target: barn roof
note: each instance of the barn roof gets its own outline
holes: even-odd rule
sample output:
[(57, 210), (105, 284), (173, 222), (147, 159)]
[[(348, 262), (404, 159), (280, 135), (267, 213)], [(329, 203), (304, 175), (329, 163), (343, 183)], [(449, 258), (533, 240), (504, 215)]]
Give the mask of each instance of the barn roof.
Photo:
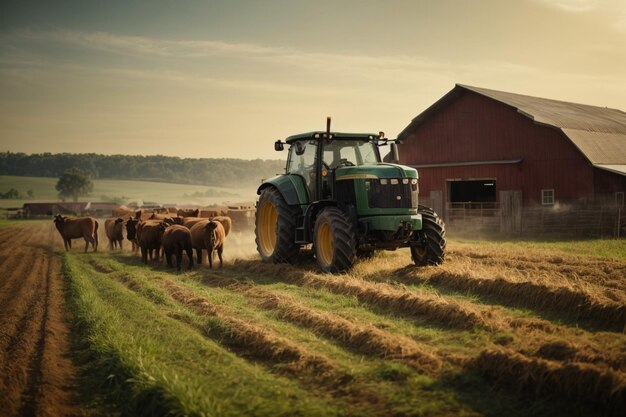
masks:
[(620, 110), (561, 101), (456, 84), (454, 89), (413, 119), (411, 123), (398, 135), (398, 139), (404, 139), (418, 126), (434, 113), (466, 91), (470, 91), (479, 94), (515, 108), (519, 113), (531, 119), (534, 123), (551, 127), (562, 131), (593, 165), (605, 170), (605, 166), (611, 166), (611, 171), (626, 174), (626, 113)]

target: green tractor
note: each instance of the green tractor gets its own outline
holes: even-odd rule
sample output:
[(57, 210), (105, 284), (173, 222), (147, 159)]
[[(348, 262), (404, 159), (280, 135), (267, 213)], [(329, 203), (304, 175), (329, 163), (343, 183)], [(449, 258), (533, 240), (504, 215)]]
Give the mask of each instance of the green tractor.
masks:
[(418, 204), (418, 174), (415, 169), (393, 163), (386, 163), (381, 160), (379, 148), (389, 146), (393, 162), (398, 162), (397, 140), (385, 139), (384, 134), (331, 132), (328, 117), (326, 130), (295, 135), (275, 142), (275, 150), (282, 151), (285, 144), (290, 145), (285, 173), (264, 181), (256, 193), (260, 195), (256, 208), (255, 228), (257, 249), (263, 261), (276, 263), (293, 262), (303, 248), (311, 245), (320, 268), (327, 272), (339, 272), (351, 268), (357, 256), (367, 256), (379, 249), (394, 250), (401, 247), (410, 247), (413, 262), (418, 266), (435, 265), (444, 262), (446, 244), (444, 223), (432, 209)]

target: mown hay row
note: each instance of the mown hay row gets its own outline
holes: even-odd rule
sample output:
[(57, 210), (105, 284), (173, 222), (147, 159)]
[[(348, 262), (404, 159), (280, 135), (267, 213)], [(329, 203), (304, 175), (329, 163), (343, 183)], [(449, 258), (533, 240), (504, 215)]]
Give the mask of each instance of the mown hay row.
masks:
[(358, 352), (386, 359), (401, 359), (419, 371), (434, 375), (441, 369), (442, 363), (435, 353), (429, 352), (427, 348), (414, 340), (404, 336), (391, 334), (371, 325), (358, 324), (336, 315), (308, 308), (284, 296), (279, 295), (254, 287), (247, 288), (241, 287), (245, 294), (258, 300), (258, 304), (262, 307), (276, 311), (281, 319), (309, 328), (315, 333), (332, 339)]
[(623, 373), (592, 365), (573, 362), (561, 363), (542, 359), (530, 358), (515, 352), (504, 350), (486, 350), (466, 365), (468, 370), (474, 371), (494, 380), (497, 384), (522, 391), (533, 396), (541, 396), (555, 394), (569, 400), (595, 404), (600, 406), (612, 415), (624, 415), (626, 411), (626, 378)]
[(545, 359), (561, 361), (590, 363), (599, 365), (603, 364), (617, 371), (626, 372), (626, 351), (604, 350), (599, 347), (594, 347), (586, 343), (570, 340), (552, 340), (544, 341), (538, 345), (532, 355)]
[(593, 320), (607, 330), (623, 331), (626, 326), (626, 305), (612, 302), (603, 302), (596, 299), (593, 295), (565, 288), (527, 282), (512, 282), (500, 277), (491, 279), (483, 278), (476, 278), (465, 275), (448, 272), (437, 273), (429, 277), (425, 277), (415, 273), (408, 272), (409, 276), (418, 281), (463, 292), (471, 292), (475, 294), (493, 297), (511, 304), (542, 311), (556, 312), (576, 320)]
[(477, 264), (485, 267), (522, 271), (527, 274), (533, 273), (542, 277), (555, 277), (568, 280), (572, 277), (576, 277), (588, 284), (602, 287), (611, 286), (624, 289), (622, 277), (626, 274), (626, 263), (617, 261), (584, 257), (545, 255), (539, 254), (530, 258), (518, 255), (519, 251), (487, 251), (479, 253), (466, 250), (465, 251), (453, 250), (446, 254), (457, 263), (470, 264), (473, 268)]
[(321, 374), (336, 372), (330, 360), (322, 356), (310, 354), (300, 347), (277, 335), (271, 330), (250, 324), (242, 320), (227, 314), (218, 307), (203, 297), (199, 297), (190, 290), (170, 280), (165, 280), (162, 285), (175, 300), (187, 306), (200, 315), (207, 317), (217, 317), (225, 326), (226, 333), (220, 336), (227, 336), (227, 344), (232, 348), (245, 351), (246, 355), (271, 362), (289, 362), (292, 370), (297, 371), (308, 369)]
[(454, 300), (450, 300), (435, 294), (399, 289), (396, 286), (384, 283), (371, 283), (346, 275), (334, 276), (318, 274), (300, 270), (288, 265), (274, 265), (264, 264), (258, 261), (244, 261), (238, 260), (233, 264), (236, 268), (256, 274), (262, 274), (279, 277), (281, 281), (317, 289), (324, 289), (333, 293), (356, 297), (360, 302), (372, 305), (384, 310), (414, 316), (421, 316), (431, 321), (455, 328), (468, 329), (479, 327), (498, 329), (503, 325), (493, 311), (485, 311), (470, 305), (462, 305)]

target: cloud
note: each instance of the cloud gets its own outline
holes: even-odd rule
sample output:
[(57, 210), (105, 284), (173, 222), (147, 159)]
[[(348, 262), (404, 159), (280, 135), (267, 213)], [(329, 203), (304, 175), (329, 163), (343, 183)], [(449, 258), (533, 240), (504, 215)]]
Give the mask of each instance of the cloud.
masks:
[(134, 56), (151, 56), (167, 58), (186, 58), (199, 61), (203, 59), (218, 56), (250, 60), (256, 60), (330, 72), (341, 72), (351, 68), (360, 69), (421, 69), (427, 67), (436, 67), (440, 64), (421, 57), (403, 56), (376, 56), (352, 54), (323, 53), (303, 51), (293, 48), (268, 46), (246, 43), (235, 43), (218, 40), (173, 40), (121, 35), (102, 32), (84, 32), (63, 30), (47, 31), (35, 31), (23, 28), (8, 36), (15, 40), (30, 41), (39, 43), (50, 42), (60, 44), (67, 47), (76, 47)]
[(241, 43), (231, 43), (210, 40), (196, 41), (183, 40), (179, 41), (133, 36), (118, 35), (105, 32), (85, 32), (66, 30), (40, 31), (34, 31), (30, 29), (22, 29), (14, 32), (13, 36), (18, 39), (45, 42), (53, 42), (63, 44), (67, 46), (74, 46), (117, 53), (128, 54), (152, 55), (165, 57), (182, 56), (194, 57), (211, 56), (217, 53), (226, 54), (230, 53), (239, 54), (268, 54), (281, 52), (281, 48), (267, 48), (256, 45)]
[(609, 26), (614, 30), (622, 34), (626, 32), (626, 2), (623, 0), (531, 0), (534, 2), (570, 13), (580, 14), (585, 13), (594, 13), (599, 15), (608, 22)]
[(598, 7), (599, 0), (533, 0), (533, 1), (568, 12), (575, 13), (579, 13), (588, 12), (594, 10)]

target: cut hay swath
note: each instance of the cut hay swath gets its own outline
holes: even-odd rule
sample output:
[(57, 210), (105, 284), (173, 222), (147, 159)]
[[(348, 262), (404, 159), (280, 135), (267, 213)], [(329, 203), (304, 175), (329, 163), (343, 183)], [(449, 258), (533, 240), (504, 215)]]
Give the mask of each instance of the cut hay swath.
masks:
[(427, 277), (422, 276), (419, 272), (411, 272), (406, 275), (418, 282), (427, 283), (437, 287), (443, 287), (463, 292), (469, 292), (480, 295), (496, 298), (510, 304), (538, 310), (555, 312), (576, 320), (592, 320), (605, 329), (623, 331), (626, 326), (626, 305), (609, 301), (602, 301), (592, 294), (574, 290), (565, 287), (527, 282), (514, 282), (501, 277), (495, 278), (481, 278), (471, 277), (466, 274), (460, 274), (443, 271)]
[(196, 313), (206, 317), (218, 317), (225, 325), (227, 334), (220, 336), (226, 336), (230, 339), (229, 346), (241, 349), (245, 348), (249, 355), (275, 362), (283, 362), (290, 363), (291, 368), (297, 371), (305, 369), (310, 369), (320, 373), (338, 372), (334, 367), (330, 359), (317, 355), (311, 355), (302, 348), (277, 335), (268, 328), (254, 325), (243, 320), (229, 315), (221, 308), (212, 303), (205, 298), (199, 296), (192, 291), (171, 280), (164, 280), (162, 285), (175, 300), (189, 307)]
[(499, 384), (521, 390), (525, 393), (537, 396), (556, 394), (572, 400), (590, 402), (600, 406), (616, 415), (623, 415), (626, 411), (626, 377), (623, 373), (589, 364), (571, 362), (563, 363), (528, 357), (519, 353), (505, 350), (486, 350), (467, 364), (468, 369), (476, 371), (491, 378)]
[(267, 274), (281, 279), (285, 282), (317, 289), (324, 289), (331, 292), (348, 296), (353, 296), (363, 303), (372, 305), (387, 311), (413, 316), (420, 316), (432, 321), (448, 326), (461, 329), (471, 329), (476, 327), (489, 328), (498, 328), (502, 325), (493, 316), (492, 312), (467, 304), (462, 304), (454, 300), (446, 299), (436, 294), (419, 291), (404, 290), (392, 285), (383, 283), (372, 283), (346, 275), (332, 275), (314, 273), (309, 271), (304, 271), (289, 265), (269, 265), (256, 261), (235, 261), (234, 268), (256, 274)]
[(335, 340), (362, 353), (389, 359), (401, 359), (420, 371), (430, 374), (436, 374), (442, 366), (441, 361), (436, 354), (412, 339), (401, 335), (394, 335), (370, 325), (355, 323), (336, 315), (307, 308), (284, 296), (279, 295), (257, 288), (251, 288), (246, 291), (246, 294), (258, 299), (261, 306), (276, 311), (281, 318), (308, 328), (321, 335)]

